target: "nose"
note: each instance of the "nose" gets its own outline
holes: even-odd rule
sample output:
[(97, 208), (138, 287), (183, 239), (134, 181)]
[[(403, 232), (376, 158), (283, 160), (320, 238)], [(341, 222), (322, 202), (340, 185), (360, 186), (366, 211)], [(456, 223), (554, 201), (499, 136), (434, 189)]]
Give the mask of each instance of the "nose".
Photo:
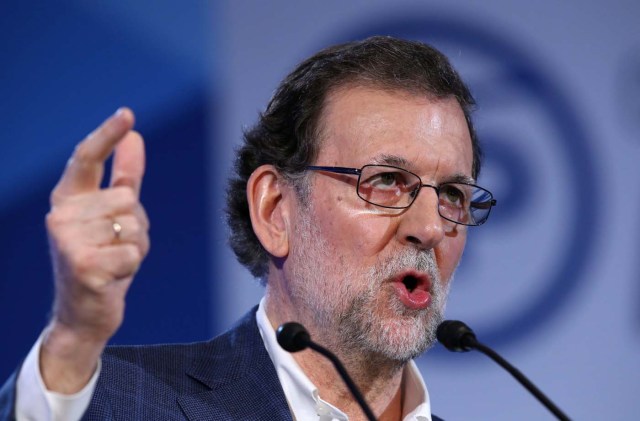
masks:
[(401, 219), (397, 231), (398, 240), (402, 243), (422, 249), (432, 249), (443, 240), (445, 233), (444, 221), (438, 211), (438, 199), (437, 192), (432, 188), (422, 188), (419, 193), (414, 202), (400, 217)]

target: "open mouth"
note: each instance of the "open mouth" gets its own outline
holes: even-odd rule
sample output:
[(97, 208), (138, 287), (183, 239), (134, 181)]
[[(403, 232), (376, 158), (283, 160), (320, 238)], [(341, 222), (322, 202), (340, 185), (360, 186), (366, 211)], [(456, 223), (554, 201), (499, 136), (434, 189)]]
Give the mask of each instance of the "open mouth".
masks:
[(425, 274), (409, 271), (398, 275), (395, 279), (394, 283), (398, 297), (403, 304), (409, 308), (414, 309), (422, 309), (427, 308), (431, 300), (430, 287), (430, 280)]
[(410, 275), (403, 277), (402, 282), (410, 293), (412, 292), (418, 287), (419, 281), (415, 276)]
[(396, 282), (400, 283), (411, 293), (417, 290), (430, 291), (430, 279), (425, 274), (412, 271), (407, 271), (396, 276)]

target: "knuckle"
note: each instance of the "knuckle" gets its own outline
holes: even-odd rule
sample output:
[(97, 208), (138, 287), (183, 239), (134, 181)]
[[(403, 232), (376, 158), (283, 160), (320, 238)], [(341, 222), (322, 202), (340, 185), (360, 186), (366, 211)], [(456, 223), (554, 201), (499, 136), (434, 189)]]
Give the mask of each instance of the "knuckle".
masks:
[(136, 211), (137, 218), (138, 220), (144, 228), (145, 231), (149, 231), (150, 227), (150, 221), (146, 212), (144, 208), (141, 204), (138, 204)]
[(59, 213), (55, 209), (51, 209), (45, 216), (45, 224), (46, 226), (49, 231), (54, 231), (61, 222), (61, 219)]
[(77, 217), (76, 212), (76, 208), (71, 203), (66, 205), (61, 205), (52, 207), (45, 217), (46, 226), (50, 229), (58, 229), (62, 226), (73, 220)]
[(129, 228), (128, 226), (128, 228), (131, 232), (132, 237), (133, 237), (137, 239), (141, 238), (145, 233), (146, 231), (144, 224), (144, 223), (137, 218), (133, 218)]
[(97, 263), (95, 253), (87, 251), (75, 250), (69, 253), (69, 259), (72, 272), (76, 278), (81, 279), (85, 278), (94, 271)]
[(91, 153), (90, 148), (87, 142), (87, 140), (93, 135), (89, 135), (85, 140), (77, 144), (71, 159), (70, 159), (69, 163), (79, 164), (82, 165), (91, 159)]
[(64, 208), (56, 207), (50, 210), (45, 216), (45, 225), (48, 232), (52, 234), (61, 234), (68, 222), (70, 218), (68, 210)]
[(60, 192), (59, 190), (59, 186), (56, 186), (52, 191), (49, 196), (49, 202), (51, 206), (61, 202), (63, 198), (63, 196)]
[(141, 254), (143, 257), (147, 255), (149, 253), (150, 249), (150, 241), (149, 236), (146, 234), (144, 234), (140, 244), (140, 250)]
[(114, 189), (118, 197), (118, 200), (124, 208), (131, 210), (135, 208), (138, 203), (138, 199), (135, 193), (132, 188), (125, 186), (119, 186)]
[(126, 244), (121, 247), (118, 252), (118, 263), (112, 267), (111, 270), (112, 275), (117, 279), (132, 276), (137, 270), (140, 264), (141, 258), (140, 252), (136, 246), (132, 244)]
[(126, 245), (125, 250), (126, 260), (131, 264), (137, 265), (142, 259), (142, 254), (140, 250), (137, 246), (133, 245)]

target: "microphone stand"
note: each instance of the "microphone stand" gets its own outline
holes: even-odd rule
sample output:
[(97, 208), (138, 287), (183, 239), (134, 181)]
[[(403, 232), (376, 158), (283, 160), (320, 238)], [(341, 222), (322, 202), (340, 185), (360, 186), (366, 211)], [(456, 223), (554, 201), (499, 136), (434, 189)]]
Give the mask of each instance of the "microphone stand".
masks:
[(496, 352), (492, 349), (477, 341), (473, 346), (473, 347), (493, 360), (507, 371), (531, 393), (535, 397), (551, 412), (561, 421), (570, 421), (567, 415), (562, 412), (555, 404), (520, 371), (503, 358)]
[(376, 421), (375, 416), (358, 388), (337, 356), (327, 349), (311, 340), (310, 334), (303, 325), (295, 322), (288, 322), (279, 326), (276, 333), (277, 340), (280, 346), (285, 350), (289, 352), (298, 352), (310, 348), (330, 360), (363, 411), (369, 421)]
[(449, 350), (455, 352), (466, 352), (475, 349), (486, 355), (497, 363), (513, 376), (519, 382), (540, 402), (561, 421), (570, 421), (570, 418), (565, 414), (539, 389), (523, 374), (491, 348), (479, 342), (473, 330), (463, 322), (454, 320), (445, 320), (439, 326), (437, 330), (437, 339)]
[(361, 393), (338, 358), (332, 353), (320, 345), (310, 340), (306, 343), (308, 347), (321, 354), (331, 361), (352, 394), (362, 409), (369, 421), (376, 421), (375, 416), (369, 407)]

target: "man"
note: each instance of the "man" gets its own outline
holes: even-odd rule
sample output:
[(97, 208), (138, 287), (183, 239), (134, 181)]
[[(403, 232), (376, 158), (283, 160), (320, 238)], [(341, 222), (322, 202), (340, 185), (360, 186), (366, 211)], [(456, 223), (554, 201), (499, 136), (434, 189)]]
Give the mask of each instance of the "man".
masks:
[[(413, 360), (435, 342), (435, 329), (442, 319), (447, 292), (465, 245), (468, 226), (484, 224), (494, 202), (490, 193), (474, 184), (480, 169), (480, 151), (470, 118), (473, 97), (442, 54), (423, 44), (382, 37), (327, 48), (299, 65), (281, 84), (256, 126), (245, 134), (228, 192), (228, 220), (232, 229), (231, 244), (239, 260), (265, 284), (265, 298), (234, 329), (206, 343), (139, 347), (104, 347), (122, 322), (125, 294), (149, 247), (147, 216), (138, 199), (144, 168), (144, 148), (141, 136), (133, 131), (133, 113), (123, 108), (79, 144), (51, 198), (52, 209), (47, 217), (56, 285), (52, 319), (18, 374), (4, 386), (0, 399), (9, 417), (15, 389), (18, 418), (53, 416), (65, 419), (129, 419), (363, 419), (363, 413), (328, 361), (308, 350), (294, 354), (285, 353), (276, 343), (275, 330), (280, 324), (294, 320), (306, 326), (315, 341), (334, 351), (346, 366), (379, 420), (431, 420), (429, 395)], [(104, 160), (116, 149), (110, 186), (100, 191)]]

